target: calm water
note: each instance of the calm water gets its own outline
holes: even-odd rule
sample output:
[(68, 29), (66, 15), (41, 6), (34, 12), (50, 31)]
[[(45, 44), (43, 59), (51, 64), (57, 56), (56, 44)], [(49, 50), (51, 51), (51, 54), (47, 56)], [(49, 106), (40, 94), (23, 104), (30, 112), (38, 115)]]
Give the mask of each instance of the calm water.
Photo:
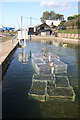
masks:
[[(32, 44), (28, 43), (27, 44), (25, 51), (23, 48), (23, 52), (27, 54), (25, 55), (28, 55), (28, 61), (27, 59), (24, 65), (23, 63), (25, 62), (20, 61), (20, 52), (22, 52), (22, 49), (18, 47), (12, 58), (12, 60), (4, 76), (2, 83), (2, 114), (3, 118), (77, 118), (78, 116), (78, 100), (77, 96), (78, 92), (78, 69), (80, 65), (78, 54), (79, 48), (77, 45), (68, 44), (67, 48), (62, 46), (56, 42), (54, 42), (54, 44), (45, 43), (35, 42), (30, 43)], [(36, 100), (32, 99), (29, 98), (28, 93), (30, 89), (32, 82), (32, 77), (35, 72), (35, 71), (32, 65), (30, 55), (31, 57), (31, 53), (41, 53), (43, 47), (45, 47), (47, 51), (55, 54), (59, 56), (61, 61), (62, 61), (67, 64), (68, 64), (68, 69), (67, 76), (69, 77), (70, 83), (73, 87), (75, 91), (76, 95), (76, 100), (75, 102), (69, 101), (63, 101), (57, 100), (59, 101), (52, 100), (54, 101), (48, 101), (44, 103), (41, 102)]]

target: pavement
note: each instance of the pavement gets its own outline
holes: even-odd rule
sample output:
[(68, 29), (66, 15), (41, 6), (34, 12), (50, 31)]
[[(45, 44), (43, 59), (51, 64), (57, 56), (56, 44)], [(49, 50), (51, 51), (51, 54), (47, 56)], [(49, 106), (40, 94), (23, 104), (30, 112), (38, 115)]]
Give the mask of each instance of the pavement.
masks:
[(18, 40), (16, 39), (15, 38), (13, 42), (14, 44), (12, 46), (12, 40), (8, 40), (4, 42), (1, 42), (0, 45), (0, 66), (2, 63), (6, 58), (9, 54), (14, 48), (18, 43)]

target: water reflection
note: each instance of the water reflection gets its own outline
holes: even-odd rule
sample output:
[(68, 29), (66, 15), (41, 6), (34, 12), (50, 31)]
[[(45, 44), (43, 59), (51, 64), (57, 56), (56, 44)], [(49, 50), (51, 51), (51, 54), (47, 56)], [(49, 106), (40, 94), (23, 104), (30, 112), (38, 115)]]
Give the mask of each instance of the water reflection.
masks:
[(22, 64), (26, 64), (28, 61), (28, 53), (26, 51), (26, 47), (23, 48), (22, 46), (20, 49), (19, 47), (19, 51), (18, 60), (22, 62)]

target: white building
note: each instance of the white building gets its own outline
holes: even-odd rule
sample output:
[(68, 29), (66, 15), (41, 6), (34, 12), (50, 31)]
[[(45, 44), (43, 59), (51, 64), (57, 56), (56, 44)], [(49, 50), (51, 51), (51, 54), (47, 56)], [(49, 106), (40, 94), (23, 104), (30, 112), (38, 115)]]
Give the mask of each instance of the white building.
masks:
[(45, 20), (46, 24), (50, 26), (50, 24), (51, 26), (53, 22), (53, 25), (58, 26), (60, 24), (61, 20)]

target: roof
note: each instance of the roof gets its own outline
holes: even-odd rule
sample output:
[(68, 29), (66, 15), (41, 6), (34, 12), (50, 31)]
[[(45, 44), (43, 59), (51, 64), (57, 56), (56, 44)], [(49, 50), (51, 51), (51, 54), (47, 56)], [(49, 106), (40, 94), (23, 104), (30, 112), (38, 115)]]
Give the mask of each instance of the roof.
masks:
[(12, 30), (16, 28), (10, 27), (3, 27), (4, 30)]
[(46, 26), (50, 28), (50, 26), (45, 23), (39, 25), (36, 27)]
[(60, 20), (44, 20), (47, 21), (52, 21), (50, 22), (55, 21), (62, 21)]

